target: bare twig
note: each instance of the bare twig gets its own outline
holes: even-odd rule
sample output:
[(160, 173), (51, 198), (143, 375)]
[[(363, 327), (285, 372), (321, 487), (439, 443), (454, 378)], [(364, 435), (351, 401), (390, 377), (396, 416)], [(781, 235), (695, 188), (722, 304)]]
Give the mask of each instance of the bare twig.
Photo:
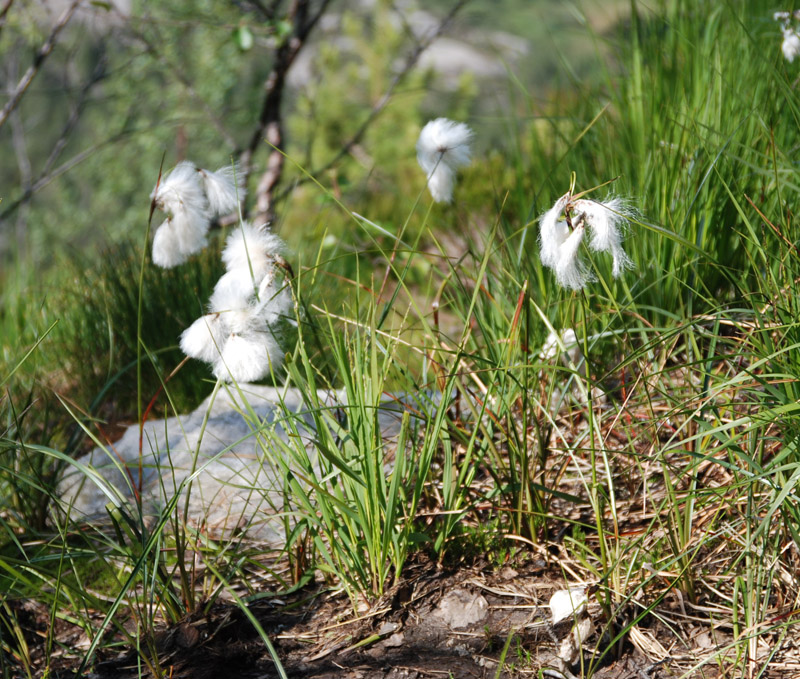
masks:
[(266, 20), (270, 21), (274, 19), (277, 13), (277, 9), (281, 1), (282, 0), (272, 0), (269, 6), (265, 5), (261, 0), (248, 0), (249, 4), (258, 10)]
[(256, 225), (272, 221), (273, 216), (273, 193), (280, 179), (284, 163), (281, 106), (285, 84), (286, 74), (305, 43), (311, 31), (330, 4), (330, 0), (323, 0), (314, 14), (309, 13), (310, 0), (294, 0), (289, 11), (289, 17), (294, 25), (291, 36), (283, 42), (277, 51), (274, 64), (264, 84), (265, 96), (258, 125), (252, 136), (249, 144), (241, 154), (240, 159), (245, 183), (253, 171), (253, 156), (265, 138), (271, 149), (265, 171), (259, 179), (255, 195), (256, 203), (253, 218)]
[(430, 35), (418, 43), (406, 59), (403, 67), (392, 80), (386, 91), (375, 104), (367, 117), (354, 134), (350, 137), (330, 160), (320, 167), (301, 177), (290, 187), (285, 189), (277, 196), (276, 200), (282, 199), (295, 187), (317, 178), (332, 167), (351, 151), (361, 140), (367, 131), (389, 102), (396, 88), (414, 67), (422, 54), (447, 28), (457, 13), (470, 0), (459, 0)]
[[(25, 137), (25, 130), (18, 111), (14, 110), (11, 114), (9, 119), (11, 128), (11, 139), (16, 158), (19, 171), (21, 184), (26, 187), (30, 182), (32, 175), (32, 168), (27, 150), (27, 145)], [(9, 70), (14, 75), (10, 76), (15, 79), (18, 74), (19, 66), (17, 54), (12, 54), (10, 58), (10, 65)]]
[(42, 174), (28, 187), (24, 191), (22, 195), (7, 206), (3, 203), (4, 209), (0, 215), (0, 223), (27, 202), (32, 195), (44, 188), (54, 180), (82, 162), (101, 149), (117, 142), (135, 133), (137, 131), (130, 129), (127, 122), (121, 126), (120, 131), (80, 152), (65, 161), (48, 173)]
[(5, 25), (7, 15), (14, 1), (15, 0), (7, 0), (0, 11), (0, 33)]
[[(57, 36), (66, 25), (80, 4), (82, 0), (73, 0), (69, 7), (64, 11), (51, 30), (50, 34), (35, 55), (33, 62), (15, 88), (9, 100), (0, 112), (0, 128), (5, 123), (9, 115), (16, 107), (30, 84), (38, 72), (42, 64), (52, 51), (55, 46)], [(9, 1), (0, 16), (4, 17), (11, 4)]]
[[(69, 138), (79, 122), (81, 114), (87, 102), (92, 88), (106, 77), (107, 56), (103, 53), (88, 81), (82, 85), (69, 117), (64, 126), (47, 159), (35, 179), (32, 179), (32, 173), (28, 172), (27, 177), (22, 173), (22, 195), (5, 208), (0, 215), (0, 221), (27, 203), (37, 191), (43, 188), (55, 178), (87, 157), (95, 150), (122, 137), (117, 135), (81, 153), (52, 172), (51, 170), (65, 148)], [(10, 121), (14, 123), (13, 114)]]

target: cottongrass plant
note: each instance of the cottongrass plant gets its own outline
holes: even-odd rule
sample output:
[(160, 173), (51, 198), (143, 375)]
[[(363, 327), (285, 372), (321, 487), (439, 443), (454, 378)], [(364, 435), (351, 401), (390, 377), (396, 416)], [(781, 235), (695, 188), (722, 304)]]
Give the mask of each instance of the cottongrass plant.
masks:
[(797, 56), (800, 55), (800, 37), (795, 30), (786, 27), (783, 31), (783, 39), (781, 48), (784, 56), (788, 62), (792, 63)]
[(773, 20), (781, 22), (783, 38), (781, 47), (784, 57), (788, 62), (792, 63), (797, 56), (800, 55), (800, 36), (797, 31), (792, 25), (793, 20), (797, 21), (800, 20), (800, 11), (791, 12), (787, 11), (778, 11), (773, 14)]
[(152, 250), (153, 262), (163, 268), (171, 268), (185, 262), (189, 256), (198, 252), (206, 246), (206, 236), (212, 220), (217, 217), (237, 211), (240, 199), (245, 195), (240, 176), (235, 166), (224, 167), (214, 172), (200, 168), (188, 161), (182, 161), (158, 183), (151, 194), (153, 205), (167, 214), (167, 219), (158, 227), (153, 242)]
[(613, 197), (601, 202), (578, 198), (568, 192), (559, 198), (556, 203), (540, 217), (540, 257), (543, 265), (554, 270), (559, 286), (578, 291), (597, 278), (580, 256), (580, 245), (584, 241), (587, 226), (591, 232), (588, 244), (591, 251), (611, 253), (613, 260), (612, 275), (618, 278), (624, 271), (633, 267), (633, 263), (624, 251), (622, 244), (625, 222), (633, 215), (630, 206), (622, 199)]
[(244, 221), (240, 227), (228, 236), (222, 256), (227, 272), (218, 280), (209, 302), (210, 312), (198, 319), (182, 333), (180, 343), (181, 349), (188, 356), (209, 363), (215, 377), (224, 381), (251, 382), (262, 379), (281, 367), (282, 356), (277, 329), (283, 319), (288, 318), (294, 304), (289, 287), (278, 277), (280, 257), (284, 244), (279, 237), (266, 231), (265, 227), (257, 228)]
[(423, 127), (416, 145), (418, 163), (427, 176), (427, 185), (435, 202), (451, 202), (457, 170), (469, 164), (471, 157), (470, 145), (474, 132), (465, 124), (452, 121), (446, 118), (438, 118), (429, 122)]
[[(279, 237), (269, 232), (266, 225), (257, 228), (244, 221), (237, 230), (228, 236), (222, 257), (226, 270), (215, 286), (209, 302), (209, 312), (198, 319), (181, 334), (180, 347), (186, 355), (210, 364), (215, 377), (223, 381), (248, 382), (258, 381), (281, 367), (282, 353), (275, 329), (292, 309), (292, 297), (287, 285), (279, 285), (277, 276), (284, 244)], [(157, 229), (153, 242), (153, 262), (161, 267), (170, 268), (179, 264), (206, 245), (206, 234), (213, 218), (237, 210), (243, 192), (236, 166), (225, 167), (213, 172), (200, 168), (187, 160), (178, 164), (156, 187), (151, 196), (154, 205), (168, 214), (168, 219)]]

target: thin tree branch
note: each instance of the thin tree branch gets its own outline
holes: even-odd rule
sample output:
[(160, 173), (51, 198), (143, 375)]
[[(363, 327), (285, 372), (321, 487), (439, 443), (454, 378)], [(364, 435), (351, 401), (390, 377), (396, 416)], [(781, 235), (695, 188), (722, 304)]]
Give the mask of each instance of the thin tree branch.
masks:
[[(28, 152), (25, 128), (18, 108), (9, 115), (9, 125), (12, 137), (12, 142), (18, 166), (21, 186), (25, 188), (29, 187), (32, 179), (32, 169)], [(26, 210), (18, 210), (15, 229), (17, 245), (21, 259), (25, 261), (28, 243), (24, 236), (26, 228)]]
[(66, 145), (71, 134), (79, 122), (81, 114), (88, 101), (91, 90), (99, 83), (105, 79), (107, 74), (108, 57), (105, 49), (97, 62), (93, 71), (88, 80), (82, 85), (69, 117), (62, 130), (41, 171), (37, 180), (47, 174), (60, 155)]
[[(0, 128), (5, 123), (9, 115), (16, 107), (30, 84), (38, 72), (42, 64), (50, 54), (55, 46), (57, 36), (66, 25), (80, 4), (82, 0), (73, 0), (69, 7), (65, 10), (57, 21), (48, 37), (35, 55), (33, 62), (15, 88), (9, 100), (0, 112)], [(3, 12), (5, 13), (12, 3), (8, 2)]]
[(6, 0), (4, 5), (0, 11), (0, 34), (5, 25), (7, 15), (14, 1), (15, 0)]
[(284, 163), (281, 106), (285, 84), (286, 74), (305, 43), (311, 31), (330, 4), (330, 0), (322, 0), (315, 14), (309, 15), (310, 0), (294, 0), (289, 12), (293, 25), (292, 35), (281, 44), (277, 51), (274, 64), (264, 84), (265, 96), (258, 125), (252, 136), (249, 144), (239, 156), (245, 183), (253, 171), (253, 157), (265, 138), (271, 149), (265, 171), (260, 177), (255, 194), (256, 203), (253, 219), (256, 224), (271, 222), (274, 216), (273, 193), (280, 180)]
[(258, 10), (266, 21), (272, 21), (277, 13), (277, 8), (281, 1), (282, 0), (271, 0), (270, 6), (266, 6), (261, 0), (247, 0), (247, 3)]
[[(48, 184), (55, 178), (83, 160), (100, 146), (107, 144), (119, 137), (118, 135), (80, 154), (51, 173), (51, 169), (65, 148), (69, 138), (80, 120), (80, 116), (88, 100), (89, 94), (93, 87), (106, 77), (107, 56), (105, 52), (96, 65), (88, 81), (82, 85), (69, 117), (41, 170), (35, 179), (31, 179), (30, 173), (21, 183), (23, 188), (23, 194), (10, 204), (0, 215), (0, 221), (27, 203), (36, 192)], [(14, 124), (14, 116), (17, 112), (13, 111), (10, 122)]]
[(457, 13), (470, 0), (459, 0), (430, 35), (416, 45), (405, 61), (403, 67), (392, 80), (386, 91), (375, 104), (367, 117), (356, 131), (342, 146), (330, 160), (320, 167), (307, 174), (300, 177), (289, 187), (280, 192), (275, 198), (276, 202), (286, 197), (288, 193), (299, 185), (304, 184), (315, 179), (335, 165), (353, 149), (362, 139), (366, 132), (390, 101), (395, 90), (417, 63), (421, 55), (447, 28)]
[[(25, 128), (19, 115), (19, 111), (15, 110), (10, 113), (9, 122), (11, 129), (11, 139), (17, 162), (20, 178), (20, 183), (24, 187), (29, 185), (33, 174), (29, 156), (27, 150), (27, 144), (25, 136)], [(16, 79), (19, 73), (19, 63), (18, 54), (14, 53), (10, 55), (9, 74), (9, 79)]]
[(130, 129), (127, 120), (120, 131), (82, 151), (73, 156), (47, 174), (40, 174), (34, 182), (23, 191), (22, 195), (7, 206), (3, 203), (4, 209), (0, 214), (0, 223), (15, 211), (29, 201), (32, 195), (44, 188), (54, 180), (82, 162), (101, 149), (134, 134), (138, 130)]

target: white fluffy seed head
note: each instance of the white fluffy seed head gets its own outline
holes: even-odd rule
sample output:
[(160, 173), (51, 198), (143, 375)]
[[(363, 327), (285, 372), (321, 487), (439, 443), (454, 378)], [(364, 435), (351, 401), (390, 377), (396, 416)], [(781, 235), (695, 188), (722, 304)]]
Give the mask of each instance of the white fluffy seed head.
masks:
[(194, 209), (188, 205), (186, 210), (176, 212), (170, 220), (176, 232), (181, 249), (187, 257), (203, 249), (207, 243), (206, 236), (210, 225), (207, 213)]
[(245, 269), (238, 269), (226, 273), (219, 279), (209, 300), (209, 309), (213, 312), (224, 312), (249, 306), (258, 289), (260, 281), (255, 280), (250, 271)]
[(470, 144), (474, 134), (466, 124), (455, 122), (445, 118), (438, 118), (429, 122), (423, 127), (416, 145), (418, 163), (427, 176), (429, 189), (436, 202), (451, 202), (457, 169), (470, 163), (471, 155)]
[(293, 301), (290, 287), (288, 283), (277, 285), (274, 276), (268, 276), (263, 280), (259, 290), (255, 312), (262, 322), (269, 326), (273, 326), (282, 319), (291, 319), (293, 310)]
[(238, 164), (234, 166), (225, 166), (213, 172), (203, 169), (198, 169), (206, 194), (210, 212), (217, 216), (229, 214), (237, 211), (240, 201), (244, 198), (245, 192), (243, 184), (244, 176)]
[(264, 378), (272, 371), (278, 370), (282, 362), (282, 356), (278, 344), (269, 332), (255, 332), (251, 331), (241, 334), (234, 334), (226, 341), (221, 357), (214, 363), (213, 372), (216, 377), (224, 381), (234, 381), (238, 383), (254, 382)]
[(158, 266), (164, 268), (171, 268), (180, 264), (186, 260), (186, 255), (182, 252), (178, 238), (174, 228), (169, 219), (156, 229), (152, 245), (152, 258), (154, 263)]
[(210, 363), (218, 360), (222, 352), (230, 330), (222, 314), (207, 314), (198, 319), (181, 334), (180, 347), (185, 355)]
[(581, 259), (579, 249), (585, 234), (585, 227), (582, 223), (577, 225), (559, 248), (557, 261), (554, 268), (558, 284), (566, 288), (574, 290), (580, 290), (589, 282), (595, 280), (594, 276)]
[(554, 268), (558, 261), (560, 248), (569, 236), (569, 228), (565, 220), (560, 219), (570, 196), (568, 192), (558, 199), (551, 209), (540, 217), (540, 231), (539, 235), (540, 251), (540, 257), (543, 265), (549, 268)]
[(255, 331), (261, 331), (265, 330), (265, 326), (256, 315), (251, 307), (244, 307), (246, 308), (228, 310), (220, 313), (231, 334), (239, 335), (249, 333)]
[(227, 271), (245, 269), (253, 272), (253, 277), (260, 283), (264, 276), (274, 265), (274, 256), (284, 251), (284, 242), (276, 235), (271, 233), (264, 228), (256, 228), (246, 221), (228, 235), (222, 257)]
[(229, 235), (222, 255), (227, 271), (218, 281), (210, 300), (210, 310), (215, 311), (222, 311), (255, 305), (266, 296), (260, 292), (261, 287), (268, 286), (273, 279), (276, 265), (274, 256), (284, 249), (284, 243), (278, 236), (253, 227), (247, 223), (243, 223), (241, 227), (236, 229)]
[(429, 175), (427, 184), (430, 192), (435, 202), (444, 202), (448, 203), (452, 202), (452, 198), (455, 182), (455, 172), (448, 166), (442, 163), (437, 166)]
[(162, 177), (161, 182), (156, 186), (151, 194), (151, 199), (154, 199), (157, 207), (169, 215), (174, 215), (189, 208), (195, 211), (208, 212), (208, 204), (203, 186), (195, 165), (188, 161), (183, 161), (166, 175)]
[(786, 60), (792, 63), (797, 56), (800, 55), (800, 36), (793, 30), (789, 28), (784, 28), (783, 33), (782, 51)]
[(207, 223), (202, 222), (202, 217), (189, 213), (179, 211), (165, 221), (156, 231), (152, 246), (152, 257), (155, 264), (163, 268), (171, 268), (185, 262), (189, 256), (198, 252), (206, 245)]
[(156, 206), (168, 214), (168, 218), (156, 232), (153, 243), (153, 260), (159, 267), (170, 268), (183, 263), (188, 257), (206, 246), (206, 236), (210, 223), (210, 218), (206, 196), (194, 165), (188, 161), (184, 161), (175, 167), (154, 190), (151, 196), (155, 201)]
[(622, 246), (626, 221), (632, 216), (633, 212), (629, 205), (619, 197), (613, 197), (601, 203), (590, 200), (579, 200), (574, 202), (574, 211), (582, 213), (591, 231), (589, 246), (595, 252), (611, 252), (613, 259), (612, 275), (616, 278), (627, 269), (633, 268), (633, 263), (625, 252)]

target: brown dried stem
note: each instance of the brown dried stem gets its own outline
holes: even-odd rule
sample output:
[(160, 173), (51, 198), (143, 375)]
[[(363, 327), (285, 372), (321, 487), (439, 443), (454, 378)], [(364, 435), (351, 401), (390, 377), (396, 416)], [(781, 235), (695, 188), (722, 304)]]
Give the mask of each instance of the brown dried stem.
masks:
[(330, 4), (330, 0), (323, 0), (314, 14), (310, 13), (310, 0), (294, 0), (287, 14), (293, 25), (292, 34), (281, 44), (277, 51), (274, 64), (264, 84), (265, 96), (258, 125), (252, 136), (249, 144), (240, 157), (245, 183), (253, 170), (253, 156), (264, 139), (271, 148), (265, 171), (259, 179), (255, 195), (256, 204), (252, 219), (257, 224), (269, 223), (274, 218), (273, 197), (274, 190), (279, 182), (284, 163), (283, 148), (284, 144), (281, 113), (281, 106), (287, 73), (306, 41), (311, 31)]

